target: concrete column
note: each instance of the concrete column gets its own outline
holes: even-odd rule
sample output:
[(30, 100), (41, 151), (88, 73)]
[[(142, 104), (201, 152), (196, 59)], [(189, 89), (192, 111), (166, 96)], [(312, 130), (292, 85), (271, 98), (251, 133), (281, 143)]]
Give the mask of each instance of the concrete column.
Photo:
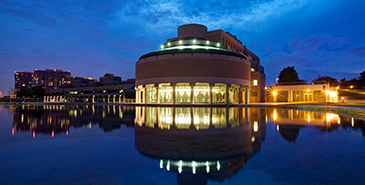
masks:
[(148, 91), (147, 93), (147, 88), (145, 85), (144, 89), (144, 93), (145, 91), (144, 96), (144, 103), (147, 103)]
[(246, 93), (247, 95), (246, 103), (247, 102), (246, 104), (249, 104), (250, 102), (250, 89), (248, 88)]
[(123, 103), (126, 103), (126, 98), (124, 93), (123, 98)]
[(242, 85), (240, 85), (240, 87), (238, 89), (238, 104), (241, 104), (242, 102)]
[(115, 103), (115, 96), (117, 95), (113, 95), (113, 103)]
[(156, 94), (157, 98), (156, 96), (156, 102), (154, 103), (159, 103), (159, 85), (157, 84), (153, 85), (156, 87)]
[(93, 95), (92, 98), (92, 103), (95, 103), (95, 95)]
[(176, 84), (171, 84), (172, 88), (172, 104), (175, 104), (175, 94), (176, 88)]
[(119, 99), (118, 103), (122, 103), (121, 100), (121, 95), (119, 95)]
[(293, 102), (293, 91), (288, 91), (288, 102)]
[(229, 89), (231, 86), (231, 84), (226, 84), (226, 105), (230, 104), (229, 101)]
[(110, 103), (110, 95), (108, 95), (107, 98), (107, 103)]
[(194, 104), (194, 89), (195, 83), (191, 83), (189, 84), (191, 88), (190, 101), (191, 104)]
[(214, 83), (210, 83), (209, 86), (209, 104), (212, 105), (213, 103), (213, 93), (212, 88), (214, 87)]

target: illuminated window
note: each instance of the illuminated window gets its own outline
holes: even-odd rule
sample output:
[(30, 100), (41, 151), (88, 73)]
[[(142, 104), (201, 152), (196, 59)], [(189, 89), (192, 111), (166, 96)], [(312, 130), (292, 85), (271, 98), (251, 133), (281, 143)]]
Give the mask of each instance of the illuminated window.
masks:
[(147, 93), (147, 103), (156, 103), (157, 99), (157, 89), (158, 88), (154, 87), (154, 85), (146, 85)]
[(258, 84), (258, 80), (253, 80), (253, 86), (257, 86)]
[(181, 84), (177, 84), (176, 87), (176, 93), (175, 98), (176, 98), (175, 102), (178, 103), (190, 103), (191, 97), (191, 88), (189, 84), (187, 83), (183, 84), (182, 82)]
[(209, 103), (209, 84), (196, 84), (198, 85), (194, 86), (194, 103)]
[(212, 89), (213, 96), (212, 100), (213, 98), (213, 103), (226, 103), (226, 85), (224, 84), (215, 84), (214, 88), (213, 86)]
[(162, 103), (172, 103), (172, 86), (168, 85), (160, 85), (159, 90), (159, 102)]
[(229, 102), (232, 103), (238, 103), (238, 97), (239, 89), (239, 85), (232, 85), (229, 89)]

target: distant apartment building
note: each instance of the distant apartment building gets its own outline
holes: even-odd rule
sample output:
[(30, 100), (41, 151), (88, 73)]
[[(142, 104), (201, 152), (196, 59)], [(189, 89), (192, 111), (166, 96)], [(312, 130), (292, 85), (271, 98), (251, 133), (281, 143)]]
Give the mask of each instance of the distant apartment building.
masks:
[(32, 83), (34, 76), (35, 75), (31, 72), (23, 71), (24, 72), (19, 72), (15, 71), (14, 77), (15, 81), (15, 86), (14, 84), (15, 89), (21, 89), (30, 88), (32, 87)]
[(126, 81), (122, 81), (122, 78), (118, 76), (114, 76), (114, 74), (106, 73), (102, 78), (101, 76), (99, 82), (95, 79), (90, 78), (76, 77), (72, 80), (71, 79), (71, 84), (68, 84), (57, 89), (52, 89), (48, 92), (46, 92), (44, 98), (44, 102), (55, 102), (59, 103), (68, 102), (98, 103), (120, 103), (133, 102), (135, 98), (135, 79), (127, 79)]
[(61, 86), (64, 85), (71, 84), (71, 79), (72, 79), (70, 71), (65, 71), (56, 69), (52, 69), (40, 70), (35, 69), (34, 73), (25, 71), (21, 72), (19, 72), (15, 71), (14, 77), (15, 81), (15, 91), (22, 89), (36, 87), (38, 86), (45, 87), (46, 91), (48, 91), (51, 89), (57, 89)]
[(70, 71), (66, 71), (53, 69), (47, 69), (43, 71), (41, 70), (37, 70), (37, 68), (34, 72), (33, 87), (37, 86), (41, 86), (46, 88), (47, 89), (58, 89), (61, 85), (70, 84), (71, 82), (71, 75)]

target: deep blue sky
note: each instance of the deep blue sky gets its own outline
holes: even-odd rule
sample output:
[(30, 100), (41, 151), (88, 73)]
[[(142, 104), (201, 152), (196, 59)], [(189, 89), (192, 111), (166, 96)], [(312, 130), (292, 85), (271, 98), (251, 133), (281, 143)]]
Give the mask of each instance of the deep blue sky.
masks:
[(13, 1), (1, 0), (0, 5), (0, 90), (8, 95), (9, 87), (14, 88), (14, 71), (33, 71), (37, 69), (55, 68), (71, 71), (72, 76), (77, 76), (98, 78), (107, 72), (122, 76), (123, 79), (134, 78), (135, 63), (141, 55), (158, 49), (166, 39), (177, 36), (177, 27), (183, 24), (192, 23), (205, 24), (209, 30), (222, 29), (235, 35), (251, 50), (261, 58), (261, 62), (265, 69), (268, 84), (272, 84), (282, 69), (288, 66), (295, 66), (300, 78), (310, 81), (320, 75), (326, 75), (328, 70), (329, 75), (338, 79), (358, 77), (360, 72), (365, 71), (365, 1), (359, 0), (302, 0), (298, 1), (288, 0), (225, 1), (221, 0), (211, 1), (177, 1), (173, 0), (161, 1), (81, 0), (76, 2), (59, 0), (35, 1), (28, 0), (20, 1)]

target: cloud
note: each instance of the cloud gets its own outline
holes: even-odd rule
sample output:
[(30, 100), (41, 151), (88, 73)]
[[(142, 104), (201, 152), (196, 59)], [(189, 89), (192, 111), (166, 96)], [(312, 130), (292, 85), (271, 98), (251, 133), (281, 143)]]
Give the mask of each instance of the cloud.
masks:
[(271, 20), (305, 6), (310, 1), (297, 1), (293, 0), (283, 1), (284, 0), (260, 1), (214, 1), (210, 3), (201, 3), (201, 1), (178, 1), (174, 0), (164, 1), (150, 1), (131, 1), (121, 7), (116, 16), (117, 19), (124, 23), (131, 23), (124, 19), (132, 19), (136, 21), (143, 21), (142, 25), (147, 29), (159, 30), (167, 28), (171, 29), (171, 28), (175, 29), (178, 25), (190, 23), (198, 23), (206, 25), (211, 29), (217, 29), (230, 27), (234, 26), (249, 30), (255, 29), (256, 28), (249, 25), (259, 25), (259, 27), (265, 27), (264, 23), (268, 20)]

